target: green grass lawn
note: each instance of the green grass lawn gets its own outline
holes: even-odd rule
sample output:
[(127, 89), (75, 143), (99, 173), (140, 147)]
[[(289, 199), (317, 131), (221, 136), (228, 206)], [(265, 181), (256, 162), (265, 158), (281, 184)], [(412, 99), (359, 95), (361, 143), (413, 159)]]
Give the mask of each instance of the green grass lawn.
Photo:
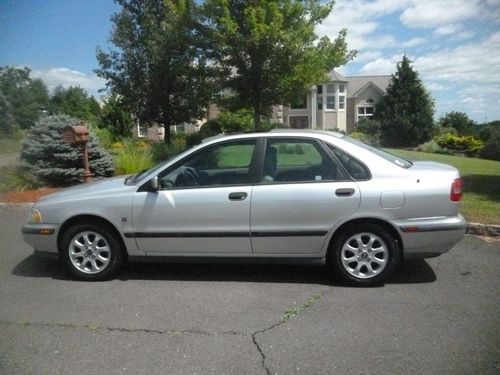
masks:
[(476, 222), (492, 224), (500, 224), (500, 162), (480, 159), (418, 152), (403, 150), (387, 150), (407, 160), (428, 160), (445, 163), (457, 167), (464, 182), (464, 192), (460, 211), (469, 222)]
[(19, 152), (21, 149), (21, 140), (13, 139), (0, 138), (0, 154), (13, 154)]

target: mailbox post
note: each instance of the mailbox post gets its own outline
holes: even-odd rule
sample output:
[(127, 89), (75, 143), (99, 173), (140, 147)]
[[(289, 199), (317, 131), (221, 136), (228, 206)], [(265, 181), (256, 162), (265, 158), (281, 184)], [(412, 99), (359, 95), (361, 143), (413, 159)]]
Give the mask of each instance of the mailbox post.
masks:
[(84, 182), (87, 183), (92, 181), (92, 175), (89, 168), (88, 149), (87, 145), (89, 138), (89, 132), (88, 128), (82, 124), (71, 126), (66, 126), (63, 130), (63, 140), (68, 143), (82, 147), (81, 148), (83, 157), (84, 165), (84, 175), (83, 173)]

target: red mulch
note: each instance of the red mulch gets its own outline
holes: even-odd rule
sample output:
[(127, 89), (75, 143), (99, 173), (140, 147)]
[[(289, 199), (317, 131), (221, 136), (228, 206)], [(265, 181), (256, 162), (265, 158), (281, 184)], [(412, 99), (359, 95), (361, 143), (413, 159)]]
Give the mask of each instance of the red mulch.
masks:
[(37, 201), (41, 197), (50, 194), (54, 193), (60, 190), (60, 188), (42, 188), (40, 189), (23, 191), (21, 192), (16, 192), (0, 193), (0, 203), (32, 203)]

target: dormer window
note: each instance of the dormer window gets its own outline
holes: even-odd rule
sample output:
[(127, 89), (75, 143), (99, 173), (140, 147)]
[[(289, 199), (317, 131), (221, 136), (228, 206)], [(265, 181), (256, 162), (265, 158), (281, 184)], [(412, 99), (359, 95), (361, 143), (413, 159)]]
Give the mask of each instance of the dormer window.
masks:
[(374, 100), (370, 98), (369, 98), (365, 100), (365, 104), (369, 104), (373, 105), (374, 104)]

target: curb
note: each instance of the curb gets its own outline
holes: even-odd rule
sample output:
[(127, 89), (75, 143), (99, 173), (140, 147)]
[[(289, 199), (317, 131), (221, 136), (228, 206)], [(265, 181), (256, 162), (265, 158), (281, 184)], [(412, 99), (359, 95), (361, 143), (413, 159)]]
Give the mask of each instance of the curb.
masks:
[[(500, 237), (500, 225), (485, 224), (477, 223), (467, 223), (466, 234), (482, 236), (489, 237)], [(21, 212), (25, 210), (26, 214), (34, 203), (0, 203), (0, 209), (3, 209), (9, 211)]]
[(468, 223), (467, 226), (466, 234), (476, 235), (490, 237), (500, 237), (500, 225), (483, 224), (477, 223)]
[(31, 207), (35, 203), (4, 203), (0, 202), (0, 209), (2, 209), (8, 211), (20, 212), (24, 211), (28, 212)]

